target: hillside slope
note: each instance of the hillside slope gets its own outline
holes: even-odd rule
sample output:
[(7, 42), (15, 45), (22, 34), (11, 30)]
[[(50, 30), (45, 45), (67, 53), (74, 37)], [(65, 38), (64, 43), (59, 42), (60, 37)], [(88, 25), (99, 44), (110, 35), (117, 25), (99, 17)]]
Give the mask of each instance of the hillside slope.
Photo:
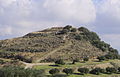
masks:
[(94, 58), (104, 55), (110, 52), (114, 53), (118, 53), (117, 50), (113, 49), (110, 45), (100, 40), (99, 36), (95, 33), (90, 31), (87, 29), (83, 27), (78, 28), (78, 29), (68, 25), (69, 26), (63, 27), (55, 27), (48, 29), (47, 29), (40, 31), (30, 33), (22, 37), (10, 39), (5, 40), (1, 40), (0, 43), (0, 57), (5, 58), (11, 58), (18, 59), (24, 61), (36, 62), (43, 61), (53, 61), (57, 59), (71, 60), (76, 59), (81, 59), (85, 57)]

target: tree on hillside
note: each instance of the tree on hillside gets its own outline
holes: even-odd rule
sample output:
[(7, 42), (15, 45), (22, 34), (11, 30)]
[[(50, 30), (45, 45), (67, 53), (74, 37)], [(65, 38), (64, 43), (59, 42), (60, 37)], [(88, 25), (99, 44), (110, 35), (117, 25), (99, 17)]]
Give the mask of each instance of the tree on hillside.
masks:
[(107, 67), (106, 70), (106, 72), (110, 74), (118, 72), (117, 71), (117, 69), (113, 67)]
[(85, 74), (89, 73), (89, 69), (87, 68), (79, 68), (78, 71), (84, 75)]
[(70, 25), (65, 26), (63, 29), (66, 29), (70, 31), (72, 28), (72, 26)]
[(105, 56), (101, 56), (97, 58), (100, 62), (106, 60)]
[(83, 58), (84, 63), (85, 62), (90, 60), (88, 59), (90, 58), (87, 57)]
[(3, 59), (2, 61), (0, 58), (0, 64), (4, 64), (5, 63)]
[(61, 30), (59, 34), (67, 34), (69, 31), (70, 30), (64, 29), (62, 30)]
[(67, 75), (72, 74), (73, 74), (74, 70), (73, 72), (73, 69), (69, 68), (65, 68), (64, 70), (63, 68), (63, 72), (67, 74)]
[(81, 31), (85, 33), (89, 33), (90, 32), (87, 28), (83, 27), (78, 28), (79, 31)]
[(59, 69), (55, 68), (56, 69), (52, 69), (48, 72), (53, 75), (59, 73), (61, 71)]
[(115, 54), (115, 53), (110, 52), (104, 56), (106, 57), (104, 58), (109, 59), (119, 59), (120, 57), (120, 55), (119, 54)]
[(76, 28), (72, 28), (71, 31), (72, 32), (76, 32), (78, 30)]
[(72, 26), (68, 25), (64, 27), (63, 30), (60, 31), (59, 34), (68, 34), (66, 33), (71, 32), (71, 29), (74, 33), (75, 29), (72, 28)]
[(58, 60), (57, 61), (56, 59), (55, 64), (59, 64), (64, 65), (66, 63), (61, 59)]
[(119, 73), (120, 71), (120, 66), (118, 69)]
[(80, 35), (76, 35), (75, 38), (77, 40), (82, 40), (82, 36)]
[(100, 73), (104, 73), (105, 72), (104, 69), (99, 68), (95, 68), (91, 70), (90, 73), (92, 74), (99, 75)]
[(109, 51), (114, 54), (119, 54), (117, 49), (115, 49), (111, 47), (110, 46)]
[(72, 64), (76, 64), (74, 63), (79, 62), (79, 59), (74, 59), (72, 63)]

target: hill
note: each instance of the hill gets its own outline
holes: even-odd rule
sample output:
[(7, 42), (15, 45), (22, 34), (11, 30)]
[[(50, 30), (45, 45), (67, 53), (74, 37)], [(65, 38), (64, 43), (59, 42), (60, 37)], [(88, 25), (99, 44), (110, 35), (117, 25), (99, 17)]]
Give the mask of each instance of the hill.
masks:
[(29, 33), (26, 35), (22, 37), (14, 38), (12, 39), (0, 40), (0, 56), (1, 58), (14, 59), (18, 59), (22, 61), (29, 62), (41, 62), (45, 61), (50, 62), (54, 61), (58, 59), (63, 59), (68, 61), (76, 59), (82, 59), (87, 57), (91, 59), (94, 59), (98, 57), (99, 56), (103, 56), (109, 54), (118, 54), (118, 51), (110, 46), (110, 45), (101, 40), (98, 35), (94, 32), (90, 31), (86, 28), (85, 27), (81, 27), (77, 29), (78, 28), (73, 28), (72, 26), (68, 25), (64, 27), (54, 27), (40, 31)]

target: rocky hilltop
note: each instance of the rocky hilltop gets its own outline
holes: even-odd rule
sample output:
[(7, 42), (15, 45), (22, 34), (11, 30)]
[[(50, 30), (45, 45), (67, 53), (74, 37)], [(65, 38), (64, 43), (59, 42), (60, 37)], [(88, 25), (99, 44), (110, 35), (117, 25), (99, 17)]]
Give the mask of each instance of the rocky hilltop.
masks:
[(5, 40), (1, 40), (0, 43), (0, 57), (4, 58), (8, 58), (17, 59), (28, 62), (34, 62), (49, 61), (53, 61), (59, 59), (70, 60), (77, 59), (81, 59), (87, 57), (92, 58), (96, 58), (99, 56), (100, 56), (111, 53), (118, 53), (118, 51), (110, 46), (110, 45), (101, 40), (98, 35), (94, 32), (90, 31), (86, 28), (85, 27), (75, 28), (69, 25), (68, 25), (64, 27), (54, 27), (40, 31), (29, 33), (26, 35), (22, 37), (10, 39)]

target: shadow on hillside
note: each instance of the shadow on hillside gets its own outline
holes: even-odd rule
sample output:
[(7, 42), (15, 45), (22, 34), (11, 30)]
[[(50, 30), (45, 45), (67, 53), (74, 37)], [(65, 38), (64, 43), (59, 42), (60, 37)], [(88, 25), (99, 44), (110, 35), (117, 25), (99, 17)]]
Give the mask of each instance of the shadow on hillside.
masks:
[(79, 75), (83, 75), (85, 74), (78, 73), (74, 73), (72, 74)]
[(48, 66), (57, 67), (61, 67), (58, 65), (50, 65)]

